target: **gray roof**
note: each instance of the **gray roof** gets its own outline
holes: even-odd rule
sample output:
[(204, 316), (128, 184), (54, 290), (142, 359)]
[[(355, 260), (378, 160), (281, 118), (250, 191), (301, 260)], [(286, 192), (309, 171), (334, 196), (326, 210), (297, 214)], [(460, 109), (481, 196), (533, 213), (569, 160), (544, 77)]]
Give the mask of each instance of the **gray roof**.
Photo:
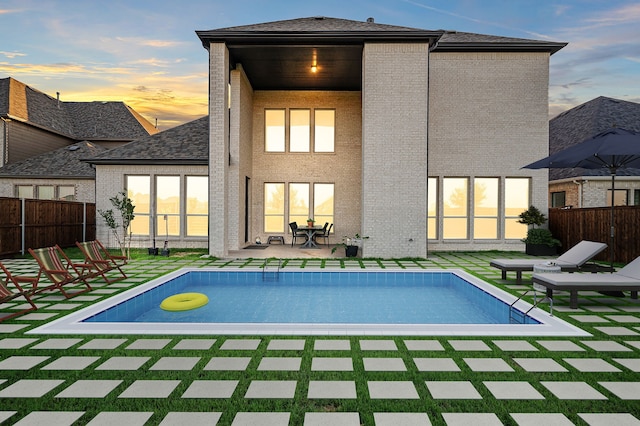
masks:
[(22, 121), (43, 129), (77, 140), (100, 140), (129, 141), (150, 134), (157, 133), (157, 129), (150, 123), (131, 108), (122, 102), (63, 102), (9, 77), (0, 80), (0, 116)]
[(0, 177), (7, 178), (27, 177), (32, 178), (66, 178), (95, 179), (95, 169), (89, 164), (83, 161), (84, 158), (95, 156), (108, 149), (94, 144), (84, 141), (43, 154), (29, 158), (20, 162), (8, 164), (0, 169)]
[(275, 42), (291, 39), (299, 43), (305, 40), (322, 41), (362, 42), (366, 40), (410, 40), (429, 39), (436, 41), (435, 50), (444, 51), (482, 50), (543, 51), (554, 53), (567, 44), (562, 43), (451, 31), (422, 29), (376, 23), (370, 17), (366, 22), (319, 16), (311, 17), (277, 21), (250, 25), (230, 27), (204, 31), (196, 31), (205, 46), (212, 41), (241, 42), (264, 42), (270, 40)]
[(178, 164), (207, 165), (209, 156), (209, 116), (201, 118), (161, 132), (154, 135), (147, 136), (136, 140), (119, 147), (114, 148), (87, 159), (88, 163), (99, 164), (169, 164), (174, 165)]
[[(601, 96), (564, 112), (549, 121), (549, 153), (552, 154), (581, 142), (596, 135), (601, 132), (613, 127), (640, 132), (640, 104)], [(606, 169), (598, 170), (577, 169), (549, 169), (549, 181), (582, 176), (610, 176)], [(624, 176), (640, 176), (640, 169), (622, 169), (618, 170), (617, 175)]]

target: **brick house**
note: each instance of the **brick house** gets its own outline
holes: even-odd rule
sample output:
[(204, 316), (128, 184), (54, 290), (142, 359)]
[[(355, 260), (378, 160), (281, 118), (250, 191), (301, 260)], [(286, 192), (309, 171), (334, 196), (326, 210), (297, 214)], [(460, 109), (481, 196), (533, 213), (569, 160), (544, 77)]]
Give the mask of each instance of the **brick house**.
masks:
[(322, 17), (315, 17), (196, 32), (209, 54), (209, 253), (221, 257), (258, 237), (281, 234), (289, 241), (288, 223), (311, 216), (321, 223), (333, 222), (336, 237), (358, 233), (369, 237), (363, 249), (363, 256), (390, 257), (425, 257), (428, 250), (520, 249), (526, 228), (516, 223), (517, 215), (531, 204), (547, 210), (547, 170), (524, 170), (520, 167), (548, 154), (548, 95), (549, 57), (566, 44), (440, 30), (434, 31), (380, 24)]
[(88, 164), (80, 162), (83, 155), (92, 156), (101, 150), (117, 147), (146, 135), (158, 133), (157, 129), (134, 110), (122, 102), (65, 102), (41, 92), (15, 79), (9, 77), (0, 79), (0, 196), (49, 199), (61, 199), (95, 202), (94, 180), (95, 172)]
[[(554, 153), (590, 138), (612, 127), (616, 127), (634, 131), (640, 131), (640, 104), (601, 96), (563, 112), (549, 121), (549, 153)], [(549, 169), (549, 207), (602, 207), (611, 205), (611, 176), (607, 169), (591, 170), (578, 168), (574, 169)], [(640, 205), (640, 169), (628, 168), (620, 168), (616, 174), (615, 205)]]

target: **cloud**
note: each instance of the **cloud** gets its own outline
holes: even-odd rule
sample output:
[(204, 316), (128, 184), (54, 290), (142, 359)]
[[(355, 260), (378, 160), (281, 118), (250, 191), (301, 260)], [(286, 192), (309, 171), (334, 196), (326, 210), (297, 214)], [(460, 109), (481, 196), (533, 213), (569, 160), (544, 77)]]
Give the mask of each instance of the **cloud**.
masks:
[(160, 40), (148, 39), (136, 37), (115, 37), (115, 40), (122, 42), (128, 45), (134, 45), (143, 47), (164, 48), (169, 48), (178, 47), (186, 43), (178, 41), (172, 40)]
[(10, 59), (13, 59), (17, 57), (23, 56), (27, 56), (25, 53), (15, 52), (0, 51), (0, 55), (2, 55)]

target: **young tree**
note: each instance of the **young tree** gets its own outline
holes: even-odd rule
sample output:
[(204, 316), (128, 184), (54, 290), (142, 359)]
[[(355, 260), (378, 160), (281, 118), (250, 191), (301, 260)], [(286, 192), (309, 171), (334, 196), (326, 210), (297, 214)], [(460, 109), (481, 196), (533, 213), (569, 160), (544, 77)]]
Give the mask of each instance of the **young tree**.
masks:
[[(119, 212), (121, 221), (119, 224), (112, 209), (106, 210), (98, 210), (98, 212), (103, 218), (108, 226), (112, 231), (121, 250), (123, 256), (129, 257), (131, 237), (130, 224), (134, 217), (134, 211), (135, 207), (132, 203), (132, 200), (127, 196), (126, 192), (122, 191), (115, 196), (110, 198), (110, 201), (114, 207)], [(121, 228), (122, 235), (118, 232)]]

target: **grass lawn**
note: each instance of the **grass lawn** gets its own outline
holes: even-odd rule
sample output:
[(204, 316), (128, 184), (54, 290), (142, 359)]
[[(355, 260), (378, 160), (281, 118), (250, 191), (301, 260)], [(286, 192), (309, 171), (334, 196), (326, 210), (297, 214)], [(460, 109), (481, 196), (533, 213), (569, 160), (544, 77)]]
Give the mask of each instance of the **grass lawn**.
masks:
[[(391, 336), (337, 336), (35, 335), (26, 331), (181, 267), (259, 267), (264, 259), (202, 259), (200, 251), (172, 250), (170, 257), (152, 257), (135, 250), (126, 271), (129, 279), (106, 286), (97, 281), (93, 291), (65, 301), (55, 293), (43, 293), (35, 299), (40, 308), (33, 313), (0, 323), (0, 424), (29, 423), (43, 417), (50, 424), (100, 424), (115, 413), (125, 413), (121, 424), (238, 424), (432, 425), (491, 424), (522, 425), (535, 423), (589, 425), (640, 424), (640, 304), (628, 298), (615, 298), (589, 292), (581, 293), (579, 310), (568, 309), (568, 295), (554, 298), (555, 315), (590, 332), (593, 337)], [(498, 270), (488, 266), (492, 258), (523, 254), (494, 252), (436, 252), (428, 259), (284, 259), (284, 268), (324, 267), (329, 268), (351, 267), (397, 269), (424, 268), (459, 268), (516, 295), (530, 287), (530, 274), (523, 274), (524, 285), (516, 285), (514, 279), (502, 281)], [(26, 258), (2, 261), (16, 273), (28, 275), (35, 263)], [(281, 422), (266, 416), (252, 423), (244, 413), (282, 413)], [(68, 250), (71, 258), (80, 259), (79, 250)], [(1, 305), (0, 314), (14, 307)], [(207, 420), (192, 413), (208, 413)]]

